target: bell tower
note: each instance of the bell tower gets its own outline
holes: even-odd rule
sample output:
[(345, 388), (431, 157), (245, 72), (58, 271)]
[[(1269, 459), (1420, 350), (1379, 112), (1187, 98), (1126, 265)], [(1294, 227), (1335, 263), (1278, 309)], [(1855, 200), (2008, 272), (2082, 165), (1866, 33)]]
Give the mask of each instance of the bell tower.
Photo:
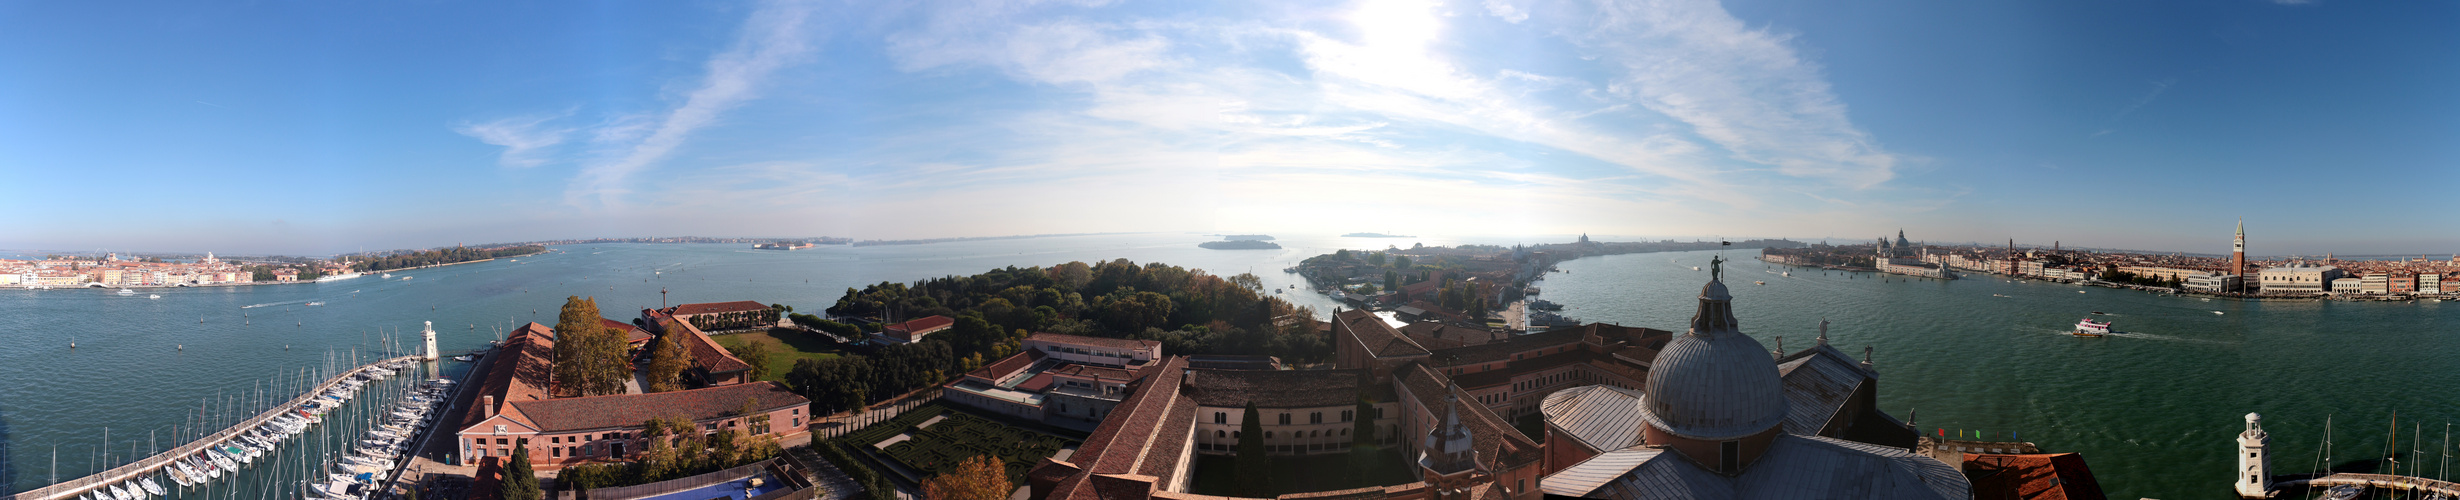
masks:
[(2270, 461), (2268, 454), (2269, 435), (2259, 427), (2260, 414), (2250, 413), (2245, 416), (2245, 430), (2237, 437), (2238, 447), (2237, 453), (2238, 475), (2234, 482), (2234, 489), (2240, 498), (2268, 498)]

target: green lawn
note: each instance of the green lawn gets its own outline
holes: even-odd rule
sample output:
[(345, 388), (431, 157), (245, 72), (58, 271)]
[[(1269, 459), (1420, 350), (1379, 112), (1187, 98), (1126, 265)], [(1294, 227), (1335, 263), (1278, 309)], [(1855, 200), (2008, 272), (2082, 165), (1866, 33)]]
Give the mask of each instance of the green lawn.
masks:
[(792, 329), (773, 328), (766, 331), (721, 335), (714, 338), (723, 346), (731, 350), (739, 348), (747, 343), (767, 344), (773, 354), (768, 364), (768, 376), (762, 380), (781, 381), (798, 359), (826, 360), (845, 355), (833, 342), (822, 336)]

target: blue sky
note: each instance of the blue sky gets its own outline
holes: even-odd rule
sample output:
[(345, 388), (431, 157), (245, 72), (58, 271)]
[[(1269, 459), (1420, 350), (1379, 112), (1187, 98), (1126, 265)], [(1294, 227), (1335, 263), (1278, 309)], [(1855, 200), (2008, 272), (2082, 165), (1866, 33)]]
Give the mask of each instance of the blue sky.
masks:
[(2394, 2), (2132, 1), (1963, 2), (1404, 0), (1225, 3), (1079, 0), (959, 2), (0, 2), (0, 208), (10, 215), (0, 247), (308, 253), (573, 237), (657, 235), (835, 235), (869, 239), (1124, 231), (1561, 235), (1873, 237), (1903, 228), (1917, 240), (2045, 243), (2222, 253), (2234, 220), (2247, 218), (2256, 254), (2458, 252), (2460, 72), (2459, 4)]

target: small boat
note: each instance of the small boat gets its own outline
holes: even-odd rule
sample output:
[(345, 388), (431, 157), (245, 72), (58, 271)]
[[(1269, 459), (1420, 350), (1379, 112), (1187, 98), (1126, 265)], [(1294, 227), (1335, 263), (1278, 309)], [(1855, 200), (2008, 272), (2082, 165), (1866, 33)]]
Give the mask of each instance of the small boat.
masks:
[(146, 476), (138, 480), (137, 484), (154, 496), (167, 496), (167, 490), (152, 476)]
[(319, 301), (317, 302), (309, 302), (304, 305), (312, 307), (315, 306), (320, 306), (324, 305), (324, 302)]
[(2077, 293), (2082, 294), (2087, 292), (2083, 290), (2078, 290)]
[(126, 296), (135, 295), (135, 293), (132, 289), (124, 288), (117, 292), (118, 295)]
[(2101, 337), (2111, 333), (2111, 322), (2101, 321), (2096, 321), (2086, 318), (2078, 322), (2070, 335), (2082, 337)]
[(406, 281), (411, 279), (415, 277), (413, 276), (405, 276), (400, 279)]
[(2327, 489), (2323, 496), (2319, 497), (2319, 500), (2356, 500), (2366, 493), (2367, 488), (2359, 485), (2338, 485)]
[(2091, 314), (2096, 315), (2106, 315), (2107, 313), (2099, 311), (2092, 311)]
[(464, 354), (466, 355), (461, 355), (452, 357), (453, 360), (463, 362), (467, 362), (471, 361), (476, 358), (472, 355)]
[(160, 295), (156, 294), (149, 294), (147, 298), (150, 299), (160, 299), (161, 297)]
[(1791, 277), (1790, 272), (1791, 271), (1779, 273), (1783, 276)]
[(388, 279), (392, 277), (392, 275), (388, 273), (384, 273), (379, 277), (384, 279)]
[(1755, 285), (1765, 285), (1765, 281), (1754, 281)]
[(1692, 266), (1691, 270), (1698, 271), (1701, 269), (1697, 266)]
[(106, 486), (105, 490), (109, 492), (111, 497), (117, 500), (134, 500), (134, 497), (130, 496), (120, 485), (115, 484)]
[(2215, 310), (2217, 311), (2211, 311), (2216, 315), (2225, 315), (2224, 311), (2219, 311)]

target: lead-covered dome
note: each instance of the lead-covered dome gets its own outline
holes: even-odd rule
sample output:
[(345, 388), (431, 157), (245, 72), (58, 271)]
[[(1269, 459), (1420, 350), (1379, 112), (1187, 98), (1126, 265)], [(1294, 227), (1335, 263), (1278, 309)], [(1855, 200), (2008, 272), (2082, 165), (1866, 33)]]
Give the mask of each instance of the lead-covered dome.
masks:
[(1642, 416), (1654, 427), (1685, 438), (1713, 441), (1736, 439), (1765, 431), (1779, 425), (1788, 411), (1778, 370), (1764, 345), (1739, 332), (1726, 287), (1715, 278), (1703, 287), (1690, 331), (1673, 339), (1658, 355), (1648, 374)]

